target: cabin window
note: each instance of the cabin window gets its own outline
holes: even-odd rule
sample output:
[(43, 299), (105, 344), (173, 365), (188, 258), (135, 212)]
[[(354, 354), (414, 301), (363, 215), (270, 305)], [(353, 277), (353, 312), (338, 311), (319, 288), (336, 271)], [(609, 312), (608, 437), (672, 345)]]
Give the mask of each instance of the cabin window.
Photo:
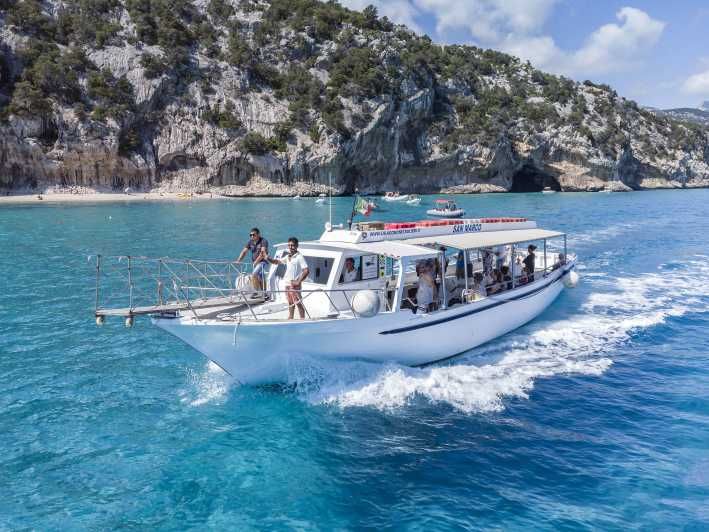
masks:
[[(362, 257), (346, 257), (343, 263), (342, 270), (339, 277), (339, 283), (341, 284), (358, 281), (362, 280), (362, 272), (361, 267), (362, 261)], [(348, 264), (352, 263), (353, 270), (350, 271)]]
[[(385, 258), (375, 254), (371, 255), (365, 255), (345, 258), (339, 278), (339, 283), (346, 283), (350, 282), (374, 280), (384, 275), (385, 262)], [(348, 261), (352, 263), (354, 270), (348, 269)]]
[(311, 283), (326, 285), (330, 276), (334, 259), (329, 257), (306, 256), (305, 257), (309, 270), (309, 274), (306, 280)]

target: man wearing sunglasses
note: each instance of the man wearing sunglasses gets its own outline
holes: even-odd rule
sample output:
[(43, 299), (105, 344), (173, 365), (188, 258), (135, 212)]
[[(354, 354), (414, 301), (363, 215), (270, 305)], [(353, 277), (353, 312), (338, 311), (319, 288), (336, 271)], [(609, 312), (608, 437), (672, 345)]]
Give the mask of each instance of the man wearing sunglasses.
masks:
[(252, 284), (255, 290), (260, 291), (264, 291), (265, 270), (268, 254), (268, 241), (262, 237), (258, 228), (254, 227), (249, 234), (249, 240), (245, 245), (237, 259), (237, 263), (242, 261), (247, 252), (251, 251), (252, 262), (253, 266), (252, 271)]

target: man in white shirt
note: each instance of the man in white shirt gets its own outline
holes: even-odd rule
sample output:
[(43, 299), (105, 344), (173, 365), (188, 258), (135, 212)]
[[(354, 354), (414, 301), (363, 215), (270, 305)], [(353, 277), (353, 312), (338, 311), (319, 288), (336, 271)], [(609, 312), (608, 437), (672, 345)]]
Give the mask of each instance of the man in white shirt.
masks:
[(358, 280), (358, 273), (355, 267), (355, 263), (354, 258), (348, 257), (345, 261), (345, 267), (342, 276), (342, 283), (349, 283), (354, 282)]
[(294, 309), (297, 306), (301, 320), (305, 318), (305, 309), (302, 302), (301, 293), (301, 284), (309, 276), (309, 269), (306, 261), (303, 255), (298, 252), (298, 239), (294, 237), (288, 238), (288, 253), (283, 259), (268, 259), (269, 263), (274, 264), (286, 264), (286, 269), (283, 279), (286, 284), (286, 295), (288, 303), (288, 310), (289, 314), (288, 319), (294, 319)]

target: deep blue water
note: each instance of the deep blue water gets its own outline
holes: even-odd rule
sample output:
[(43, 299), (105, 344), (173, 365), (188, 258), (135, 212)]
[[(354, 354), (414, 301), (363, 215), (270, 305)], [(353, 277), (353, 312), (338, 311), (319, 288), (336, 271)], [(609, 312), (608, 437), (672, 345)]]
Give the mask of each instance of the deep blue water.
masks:
[[(458, 197), (471, 216), (525, 216), (570, 234), (569, 248), (579, 255), (581, 282), (530, 325), (442, 365), (422, 369), (358, 364), (294, 368), (289, 389), (238, 387), (196, 352), (141, 320), (130, 330), (116, 320), (96, 329), (93, 318), (93, 272), (86, 256), (93, 253), (208, 258), (235, 258), (254, 223), (274, 243), (294, 234), (303, 239), (318, 237), (328, 209), (309, 200), (252, 200), (64, 206), (5, 206), (0, 209), (0, 265), (4, 287), (0, 292), (0, 529), (379, 529), (708, 530), (709, 521), (709, 190), (603, 194), (519, 194)], [(427, 205), (417, 208), (389, 205), (377, 218), (420, 218)], [(336, 219), (343, 219), (352, 204), (345, 198), (336, 200)]]

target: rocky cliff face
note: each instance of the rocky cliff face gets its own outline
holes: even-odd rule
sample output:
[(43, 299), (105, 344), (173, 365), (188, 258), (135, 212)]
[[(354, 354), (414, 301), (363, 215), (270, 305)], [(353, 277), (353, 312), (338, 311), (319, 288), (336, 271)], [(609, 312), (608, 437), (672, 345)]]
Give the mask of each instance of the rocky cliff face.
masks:
[[(1, 11), (0, 128), (0, 187), (5, 190), (38, 190), (78, 186), (96, 190), (123, 189), (209, 191), (237, 195), (278, 195), (319, 193), (331, 182), (337, 193), (395, 190), (423, 192), (531, 191), (547, 186), (566, 191), (709, 186), (709, 147), (706, 129), (645, 111), (607, 87), (549, 76), (507, 55), (466, 47), (440, 47), (369, 13), (360, 15), (332, 5), (310, 1), (179, 1), (174, 6), (175, 15), (127, 1), (106, 0), (103, 14), (84, 13), (84, 2), (19, 0)], [(95, 36), (61, 28), (90, 16), (97, 17)], [(41, 31), (26, 22), (30, 10), (35, 24), (50, 28)]]

